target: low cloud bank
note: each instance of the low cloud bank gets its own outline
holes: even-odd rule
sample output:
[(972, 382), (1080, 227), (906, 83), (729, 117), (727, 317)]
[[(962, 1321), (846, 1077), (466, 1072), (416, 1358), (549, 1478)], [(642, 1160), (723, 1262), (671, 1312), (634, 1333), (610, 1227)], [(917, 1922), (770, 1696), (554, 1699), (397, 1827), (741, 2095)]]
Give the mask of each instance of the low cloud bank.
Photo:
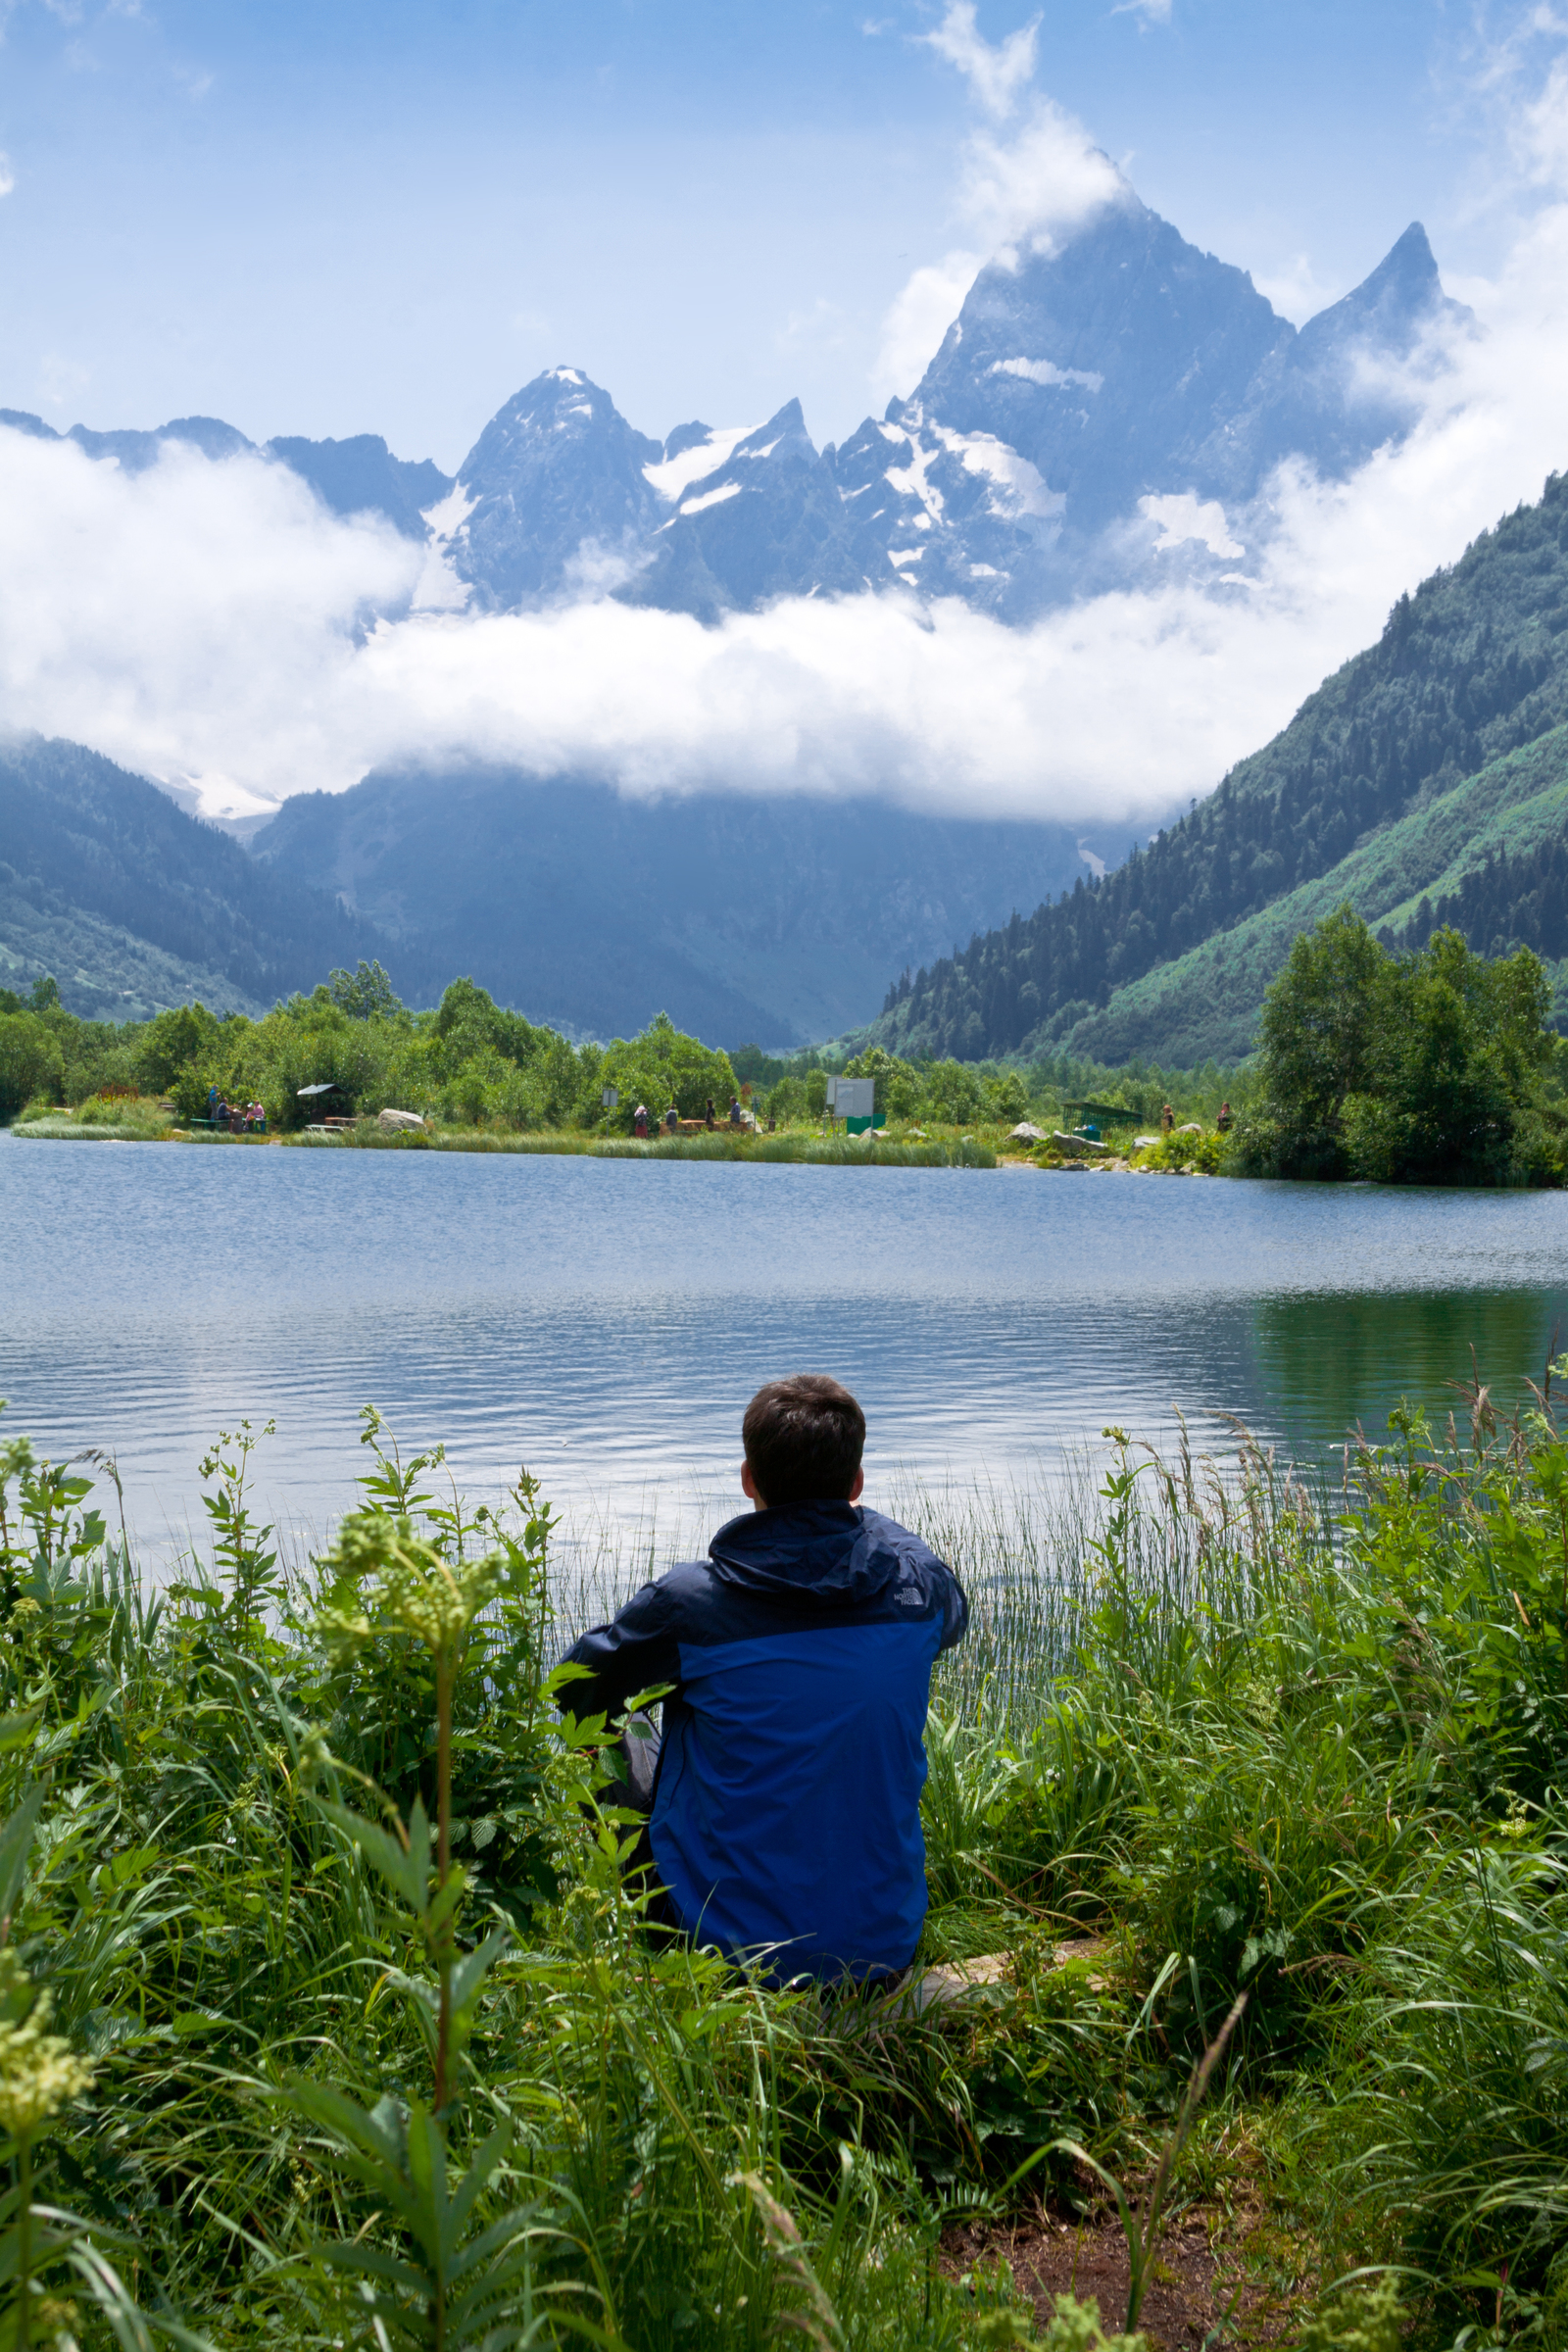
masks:
[[(1213, 785), (1232, 761), (1264, 742), (1328, 671), (1378, 634), (1392, 602), (1568, 462), (1559, 389), (1568, 358), (1568, 212), (1555, 74), (1524, 164), (1538, 200), (1497, 281), (1450, 287), (1476, 310), (1484, 332), (1455, 346), (1448, 370), (1423, 378), (1424, 417), (1406, 443), (1337, 486), (1287, 469), (1270, 488), (1267, 531), (1204, 507), (1189, 524), (1215, 552), (1244, 547), (1215, 590), (1183, 579), (1181, 546), (1172, 546), (1168, 589), (1100, 597), (1015, 632), (952, 604), (926, 608), (899, 596), (796, 600), (714, 626), (591, 598), (544, 613), (478, 617), (433, 608), (425, 553), (373, 521), (334, 519), (288, 471), (252, 457), (214, 465), (176, 446), (137, 477), (60, 445), (0, 428), (0, 488), (9, 541), (0, 585), (0, 721), (78, 739), (166, 783), (195, 789), (211, 813), (246, 813), (303, 789), (343, 789), (382, 761), (476, 759), (616, 780), (625, 790), (878, 794), (923, 809), (1048, 816), (1081, 825), (1145, 818)], [(1165, 500), (1156, 518), (1169, 543), (1183, 532), (1182, 501)]]

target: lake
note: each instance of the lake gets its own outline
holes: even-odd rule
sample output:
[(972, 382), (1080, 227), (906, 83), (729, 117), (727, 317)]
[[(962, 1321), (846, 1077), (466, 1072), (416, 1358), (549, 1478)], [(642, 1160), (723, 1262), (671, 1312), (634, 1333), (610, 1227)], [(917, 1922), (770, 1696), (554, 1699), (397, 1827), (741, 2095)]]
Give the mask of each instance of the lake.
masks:
[(826, 1368), (855, 1388), (868, 1412), (868, 1498), (905, 1474), (1026, 1480), (1111, 1421), (1160, 1441), (1183, 1411), (1207, 1444), (1223, 1443), (1232, 1412), (1301, 1456), (1320, 1456), (1356, 1420), (1375, 1430), (1404, 1394), (1447, 1412), (1471, 1362), (1509, 1396), (1541, 1371), (1559, 1321), (1568, 1340), (1568, 1197), (991, 1172), (28, 1142), (0, 1133), (0, 1395), (11, 1399), (3, 1427), (56, 1456), (98, 1446), (118, 1455), (133, 1531), (159, 1552), (200, 1521), (198, 1458), (219, 1427), (277, 1420), (258, 1458), (262, 1500), (302, 1541), (321, 1532), (352, 1497), (361, 1403), (374, 1400), (407, 1446), (444, 1440), (461, 1481), (478, 1496), (525, 1460), (572, 1526), (666, 1546), (705, 1516), (738, 1507), (739, 1421), (761, 1380), (795, 1368)]

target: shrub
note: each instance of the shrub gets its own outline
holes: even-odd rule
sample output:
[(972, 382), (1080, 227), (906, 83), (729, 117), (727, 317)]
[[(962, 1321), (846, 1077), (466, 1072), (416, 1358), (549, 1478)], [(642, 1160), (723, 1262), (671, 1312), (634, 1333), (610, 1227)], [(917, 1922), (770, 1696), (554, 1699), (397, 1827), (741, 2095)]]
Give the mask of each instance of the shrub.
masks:
[(33, 1098), (41, 1098), (51, 1106), (63, 1101), (65, 1068), (61, 1046), (47, 1023), (30, 1010), (0, 1015), (0, 1120), (11, 1119)]

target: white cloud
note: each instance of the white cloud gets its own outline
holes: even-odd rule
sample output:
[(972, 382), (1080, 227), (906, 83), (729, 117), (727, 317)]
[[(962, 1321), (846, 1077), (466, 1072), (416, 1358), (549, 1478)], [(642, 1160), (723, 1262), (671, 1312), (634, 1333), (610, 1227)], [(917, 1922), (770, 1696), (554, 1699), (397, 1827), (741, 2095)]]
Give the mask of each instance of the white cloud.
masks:
[(956, 316), (985, 257), (961, 248), (949, 253), (942, 261), (916, 270), (891, 305), (883, 320), (881, 344), (871, 378), (872, 395), (879, 408), (891, 395), (906, 396), (917, 382)]
[(1347, 288), (1330, 285), (1320, 279), (1309, 255), (1300, 252), (1278, 265), (1273, 270), (1252, 272), (1257, 289), (1278, 313), (1299, 326), (1338, 299)]
[(0, 199), (14, 192), (17, 183), (14, 168), (9, 157), (0, 151)]
[[(0, 508), (8, 516), (8, 562), (0, 575), (0, 716), (76, 738), (168, 781), (195, 780), (210, 808), (243, 808), (312, 787), (343, 788), (382, 760), (474, 757), (549, 772), (608, 775), (631, 793), (715, 789), (882, 794), (919, 808), (1105, 820), (1147, 814), (1206, 786), (1278, 728), (1329, 669), (1377, 635), (1392, 600), (1540, 484), (1563, 451), (1557, 389), (1568, 355), (1568, 207), (1541, 215), (1497, 286), (1464, 289), (1486, 311), (1487, 338), (1463, 344), (1411, 441), (1337, 486), (1287, 471), (1274, 485), (1268, 545), (1192, 501), (1155, 517), (1171, 537), (1252, 542), (1246, 586), (1211, 595), (1188, 579), (1161, 593), (1107, 595), (1015, 632), (953, 603), (927, 608), (903, 597), (793, 600), (715, 627), (597, 598), (539, 613), (483, 616), (411, 610), (424, 553), (373, 522), (331, 518), (287, 471), (245, 457), (216, 466), (178, 446), (137, 477), (75, 450), (0, 430)], [(363, 627), (370, 609), (403, 615)]]
[(1172, 0), (1118, 0), (1110, 12), (1114, 15), (1121, 14), (1135, 15), (1146, 24), (1165, 24), (1170, 23), (1172, 15)]
[[(469, 757), (617, 780), (626, 791), (877, 793), (928, 809), (1045, 814), (1082, 823), (1146, 814), (1212, 785), (1236, 759), (1266, 741), (1328, 671), (1377, 636), (1392, 602), (1568, 462), (1559, 391), (1568, 369), (1568, 201), (1539, 202), (1495, 282), (1456, 285), (1487, 331), (1455, 343), (1450, 371), (1419, 380), (1426, 411), (1408, 441), (1338, 485), (1288, 468), (1270, 488), (1266, 514), (1227, 515), (1180, 499), (1152, 515), (1174, 548), (1168, 590), (1101, 597), (1015, 632), (953, 603), (924, 608), (912, 597), (795, 600), (713, 627), (606, 600), (613, 557), (584, 551), (577, 602), (547, 612), (487, 616), (419, 608), (455, 591), (422, 550), (373, 522), (330, 517), (292, 474), (251, 457), (214, 466), (178, 445), (134, 477), (66, 446), (0, 430), (0, 510), (7, 517), (7, 563), (0, 569), (0, 720), (82, 740), (166, 782), (195, 782), (210, 808), (249, 807), (308, 788), (343, 789), (379, 761)], [(1245, 575), (1207, 592), (1179, 555), (1193, 533), (1220, 552), (1246, 541)], [(1549, 158), (1555, 129), (1545, 111), (1533, 154)]]
[(975, 241), (914, 270), (885, 316), (870, 390), (878, 405), (912, 388), (956, 318), (980, 268), (989, 257), (1010, 267), (1020, 249), (1050, 250), (1106, 203), (1127, 195), (1127, 185), (1111, 161), (1094, 145), (1081, 124), (1048, 99), (1037, 99), (1019, 130), (1010, 139), (980, 131), (965, 144), (960, 170), (959, 210)]
[(1218, 559), (1238, 559), (1246, 555), (1246, 547), (1232, 537), (1224, 507), (1215, 501), (1200, 501), (1193, 493), (1143, 497), (1138, 503), (1141, 514), (1159, 528), (1161, 535), (1156, 544), (1156, 552), (1165, 553), (1191, 541), (1201, 543)]
[(937, 30), (917, 37), (959, 71), (969, 82), (975, 98), (988, 114), (1002, 120), (1011, 112), (1020, 93), (1032, 78), (1035, 69), (1039, 17), (1009, 34), (1001, 43), (991, 44), (978, 30), (974, 0), (951, 0)]
[[(980, 267), (990, 258), (1011, 267), (1019, 250), (1050, 251), (1103, 205), (1128, 194), (1124, 177), (1077, 120), (1047, 97), (1035, 95), (1018, 126), (1006, 134), (985, 127), (968, 137), (961, 154), (956, 206), (966, 232), (964, 244), (914, 270), (887, 312), (870, 386), (876, 403), (910, 391), (954, 319)], [(963, 72), (984, 110), (998, 122), (1013, 114), (1034, 72), (1037, 20), (994, 46), (976, 31), (974, 6), (953, 0), (938, 31), (921, 37)]]
[(1037, 98), (1017, 134), (1005, 139), (984, 131), (970, 141), (963, 159), (960, 194), (961, 211), (985, 249), (993, 253), (1018, 247), (1049, 252), (1103, 206), (1129, 194), (1125, 179), (1106, 154), (1095, 146), (1081, 122), (1046, 97)]

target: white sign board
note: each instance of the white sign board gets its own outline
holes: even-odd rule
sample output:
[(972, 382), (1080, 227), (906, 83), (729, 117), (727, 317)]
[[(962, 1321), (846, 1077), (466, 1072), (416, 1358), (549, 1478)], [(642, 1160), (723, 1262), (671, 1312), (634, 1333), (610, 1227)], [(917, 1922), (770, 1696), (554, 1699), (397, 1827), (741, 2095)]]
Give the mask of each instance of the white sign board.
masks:
[(859, 1079), (838, 1078), (833, 1101), (836, 1116), (847, 1119), (871, 1118), (874, 1114), (874, 1080), (869, 1078)]
[(602, 1105), (609, 1110), (618, 1106), (618, 1092), (613, 1086), (606, 1086), (602, 1091)]
[(834, 1110), (839, 1080), (833, 1075), (827, 1075), (825, 1082), (825, 1107), (830, 1112)]

